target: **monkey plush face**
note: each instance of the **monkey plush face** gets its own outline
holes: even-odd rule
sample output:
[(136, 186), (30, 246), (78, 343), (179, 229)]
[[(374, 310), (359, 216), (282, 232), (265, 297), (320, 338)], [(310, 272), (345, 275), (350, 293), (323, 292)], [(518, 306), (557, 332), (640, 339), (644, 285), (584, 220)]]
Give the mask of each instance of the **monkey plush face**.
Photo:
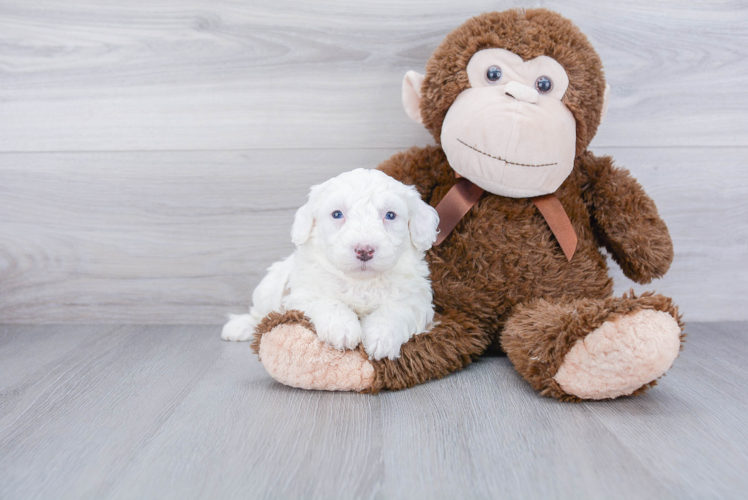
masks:
[(561, 101), (568, 86), (568, 78), (562, 66), (550, 57), (540, 56), (528, 61), (505, 49), (485, 49), (474, 54), (466, 68), (471, 87), (461, 92), (446, 114), (441, 130), (441, 144), (453, 169), (487, 191), (507, 197), (531, 197), (554, 192), (572, 171), (575, 155), (575, 120), (571, 113)]
[(507, 197), (531, 197), (555, 192), (573, 170), (575, 157), (586, 148), (605, 112), (607, 92), (599, 59), (584, 35), (567, 20), (543, 8), (484, 14), (470, 20), (450, 34), (428, 62), (426, 77), (412, 71), (407, 73), (403, 85), (403, 104), (410, 117), (426, 126), (440, 143), (453, 169), (487, 191)]

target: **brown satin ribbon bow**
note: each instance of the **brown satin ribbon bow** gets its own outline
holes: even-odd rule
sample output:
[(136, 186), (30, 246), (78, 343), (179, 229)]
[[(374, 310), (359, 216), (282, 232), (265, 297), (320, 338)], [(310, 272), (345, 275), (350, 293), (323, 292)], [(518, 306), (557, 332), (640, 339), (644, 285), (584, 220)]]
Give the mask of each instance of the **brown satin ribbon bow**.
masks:
[[(439, 232), (435, 245), (439, 245), (443, 242), (462, 218), (477, 202), (485, 191), (465, 178), (459, 178), (456, 183), (435, 208), (440, 217)], [(569, 218), (562, 204), (555, 194), (548, 194), (530, 198), (545, 219), (558, 242), (568, 261), (572, 259), (578, 242), (576, 234)]]

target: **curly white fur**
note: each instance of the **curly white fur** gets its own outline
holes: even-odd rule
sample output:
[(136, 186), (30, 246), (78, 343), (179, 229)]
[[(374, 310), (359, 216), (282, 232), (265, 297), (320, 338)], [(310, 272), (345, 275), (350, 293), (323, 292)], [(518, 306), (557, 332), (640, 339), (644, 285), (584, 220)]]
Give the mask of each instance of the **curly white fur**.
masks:
[(296, 252), (284, 260), (273, 264), (253, 294), (253, 304), (248, 315), (233, 315), (223, 329), (222, 338), (229, 340), (248, 340), (256, 326), (269, 312), (296, 309), (303, 311), (312, 321), (321, 340), (338, 349), (351, 349), (362, 343), (367, 354), (374, 359), (399, 357), (400, 347), (414, 335), (426, 331), (434, 316), (428, 266), (423, 256), (436, 239), (438, 217), (434, 209), (422, 201), (415, 188), (403, 184), (376, 170), (357, 169), (338, 176), (312, 188), (307, 203), (297, 211), (292, 230), (292, 240), (297, 246)]

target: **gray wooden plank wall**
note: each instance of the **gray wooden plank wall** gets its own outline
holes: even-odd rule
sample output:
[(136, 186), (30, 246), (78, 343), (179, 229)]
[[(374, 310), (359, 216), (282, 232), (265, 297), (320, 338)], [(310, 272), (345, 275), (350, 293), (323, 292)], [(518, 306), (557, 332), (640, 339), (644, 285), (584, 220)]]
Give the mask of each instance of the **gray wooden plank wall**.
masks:
[[(744, 298), (748, 292), (748, 63), (748, 5), (742, 1), (707, 2), (692, 0), (602, 2), (593, 0), (551, 1), (314, 1), (235, 2), (207, 0), (108, 2), (87, 0), (53, 1), (3, 0), (0, 4), (0, 323), (220, 323), (228, 311), (242, 311), (266, 266), (292, 250), (288, 235), (292, 216), (311, 184), (358, 165), (372, 167), (398, 150), (432, 141), (400, 108), (400, 81), (407, 69), (423, 70), (427, 58), (447, 32), (475, 13), (518, 6), (546, 6), (572, 18), (589, 37), (601, 55), (612, 90), (609, 114), (590, 149), (613, 156), (639, 179), (658, 204), (675, 240), (676, 260), (668, 276), (650, 287), (674, 296), (689, 320), (748, 320)], [(618, 292), (633, 285), (612, 264)]]

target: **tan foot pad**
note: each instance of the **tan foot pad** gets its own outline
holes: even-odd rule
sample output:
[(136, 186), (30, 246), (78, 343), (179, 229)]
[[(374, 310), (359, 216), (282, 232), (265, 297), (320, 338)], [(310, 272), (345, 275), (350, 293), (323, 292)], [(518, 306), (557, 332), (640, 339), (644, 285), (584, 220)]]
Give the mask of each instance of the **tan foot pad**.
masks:
[(677, 321), (668, 313), (654, 310), (643, 310), (621, 317), (614, 321), (607, 321), (575, 344), (567, 354), (554, 379), (566, 393), (585, 399), (606, 399), (631, 394), (638, 389), (662, 376), (672, 365), (679, 352), (681, 330)]
[(262, 336), (260, 343), (259, 356), (267, 372), (276, 380), (282, 384), (303, 389), (337, 391), (364, 391), (373, 385), (375, 377), (374, 367), (362, 353), (356, 350), (339, 351), (322, 343), (313, 332), (303, 326), (296, 324), (281, 324)]

